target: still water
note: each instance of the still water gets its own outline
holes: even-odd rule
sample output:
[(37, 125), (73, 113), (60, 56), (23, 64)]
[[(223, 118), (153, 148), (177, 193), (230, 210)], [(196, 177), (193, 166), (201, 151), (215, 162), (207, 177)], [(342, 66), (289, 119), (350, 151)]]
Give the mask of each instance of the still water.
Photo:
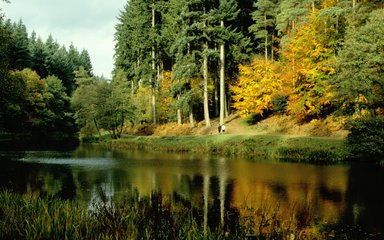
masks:
[(323, 166), (240, 159), (229, 159), (213, 156), (152, 153), (146, 152), (112, 151), (93, 146), (81, 146), (73, 151), (0, 151), (0, 188), (6, 188), (21, 193), (28, 193), (39, 196), (44, 195), (54, 195), (59, 198), (83, 201), (91, 206), (98, 198), (101, 189), (107, 197), (113, 198), (128, 194), (136, 194), (140, 199), (157, 193), (184, 201), (197, 208), (202, 209), (205, 220), (215, 218), (219, 222), (224, 220), (224, 216), (235, 209), (238, 214), (242, 215), (245, 209), (268, 209), (279, 212), (283, 221), (289, 221), (293, 218), (329, 225), (358, 226), (366, 231), (382, 235), (384, 228), (384, 171), (382, 167), (361, 164), (351, 165)]

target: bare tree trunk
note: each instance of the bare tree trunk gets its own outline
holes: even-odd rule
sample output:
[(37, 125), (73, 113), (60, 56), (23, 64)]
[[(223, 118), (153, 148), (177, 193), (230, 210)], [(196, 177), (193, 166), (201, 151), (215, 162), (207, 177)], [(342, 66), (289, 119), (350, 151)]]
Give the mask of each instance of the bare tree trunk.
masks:
[(272, 34), (271, 47), (271, 62), (274, 62), (274, 43), (275, 39), (274, 38), (274, 34)]
[(95, 126), (97, 131), (100, 138), (102, 137), (101, 134), (100, 129), (95, 118), (93, 119), (94, 123)]
[[(154, 42), (153, 40), (152, 51), (152, 85), (152, 100), (151, 104), (152, 106), (152, 110), (153, 124), (157, 125), (156, 114), (156, 72), (155, 74), (156, 69), (155, 58), (155, 49)], [(153, 2), (152, 13), (152, 26), (154, 32), (155, 24), (155, 11), (154, 4)]]
[(265, 13), (264, 18), (265, 34), (265, 60), (267, 63), (268, 59), (268, 38), (267, 23), (267, 17)]
[[(223, 41), (220, 46), (220, 125), (224, 125), (225, 105), (225, 45)], [(224, 28), (224, 22), (222, 19), (221, 23), (221, 27)]]
[[(182, 123), (182, 115), (180, 107), (178, 107), (177, 110), (177, 121), (180, 126)], [(180, 92), (177, 96), (177, 102), (181, 101), (180, 100)]]
[[(204, 46), (205, 54), (203, 54), (203, 89), (204, 95), (203, 93), (204, 103), (204, 116), (206, 127), (210, 127), (211, 123), (210, 125), (209, 107), (208, 90), (208, 55), (207, 57), (208, 51), (208, 43), (209, 42), (205, 41)], [(204, 28), (206, 28), (207, 27), (206, 22), (206, 20), (204, 20)], [(204, 14), (206, 13), (205, 10), (205, 6), (204, 9)]]
[[(204, 82), (203, 86), (204, 90), (204, 116), (206, 127), (210, 127), (211, 123), (210, 125), (209, 107), (208, 94), (208, 56), (205, 54), (203, 58), (203, 76)], [(206, 50), (208, 49), (208, 44), (207, 41), (204, 45)]]
[[(215, 115), (215, 117), (219, 116), (220, 103), (219, 102), (219, 91), (220, 87), (219, 78), (219, 73), (220, 69), (218, 68), (216, 68), (214, 72), (214, 85), (215, 83), (214, 97)], [(215, 51), (217, 51), (217, 47), (215, 47)]]
[(191, 108), (189, 116), (190, 120), (190, 127), (193, 128), (194, 126), (194, 118), (193, 111)]

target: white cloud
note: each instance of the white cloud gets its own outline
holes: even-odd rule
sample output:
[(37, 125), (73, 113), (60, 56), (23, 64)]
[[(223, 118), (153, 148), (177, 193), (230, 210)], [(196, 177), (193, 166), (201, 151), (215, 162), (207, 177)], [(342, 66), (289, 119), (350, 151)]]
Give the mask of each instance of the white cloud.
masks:
[(51, 34), (59, 43), (68, 46), (72, 43), (80, 50), (85, 49), (89, 52), (94, 70), (94, 74), (104, 76), (110, 79), (113, 68), (114, 40), (115, 27), (119, 13), (126, 3), (126, 0), (111, 0), (109, 1), (101, 0), (11, 0), (10, 5), (0, 1), (2, 9), (6, 16), (14, 21), (22, 19), (30, 34), (34, 30), (37, 35), (45, 39)]

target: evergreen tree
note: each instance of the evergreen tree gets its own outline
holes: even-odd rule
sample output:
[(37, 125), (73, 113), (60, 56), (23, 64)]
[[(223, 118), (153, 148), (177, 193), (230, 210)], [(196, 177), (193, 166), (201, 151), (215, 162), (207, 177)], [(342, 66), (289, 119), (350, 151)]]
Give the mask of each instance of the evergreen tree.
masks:
[[(236, 1), (232, 0), (228, 1), (221, 0), (217, 11), (215, 17), (220, 24), (216, 31), (218, 31), (217, 38), (217, 42), (220, 46), (220, 60), (219, 64), (220, 68), (220, 120), (219, 118), (220, 125), (224, 125), (224, 118), (226, 114), (226, 95), (225, 72), (226, 64), (225, 57), (226, 59), (226, 54), (225, 50), (226, 48), (225, 44), (229, 45), (234, 39), (239, 39), (238, 37), (242, 34), (237, 34), (236, 30), (232, 28), (232, 27), (229, 23), (227, 28), (225, 26), (225, 22), (229, 22), (235, 20), (239, 12), (238, 10)], [(229, 46), (226, 47), (229, 48)]]
[(76, 64), (79, 64), (74, 68), (77, 69), (81, 66), (85, 67), (84, 68), (88, 73), (88, 74), (92, 76), (93, 74), (93, 70), (91, 61), (90, 56), (87, 50), (85, 49), (84, 48), (81, 52), (78, 60), (80, 61)]
[(47, 62), (46, 61), (48, 57), (47, 52), (46, 46), (45, 44), (40, 37), (34, 41), (32, 42), (30, 47), (31, 51), (31, 60), (32, 58), (31, 64), (31, 68), (37, 72), (39, 76), (43, 77), (44, 78), (48, 76)]
[[(12, 30), (11, 37), (11, 42), (8, 49), (8, 54), (10, 62), (10, 68), (13, 69), (21, 70), (25, 68), (30, 67), (30, 61), (29, 40), (27, 30), (21, 19), (16, 25), (16, 23), (12, 24), (10, 29)], [(11, 24), (10, 22), (7, 24)]]
[(150, 82), (151, 78), (151, 64), (152, 58), (151, 53), (152, 45), (151, 39), (149, 35), (151, 31), (151, 26), (152, 14), (150, 6), (147, 2), (140, 0), (132, 0), (127, 3), (118, 18), (119, 22), (116, 26), (116, 30), (115, 39), (116, 43), (115, 48), (115, 65), (116, 69), (121, 69), (129, 74), (129, 79), (132, 79), (133, 83), (132, 85), (137, 87), (140, 82)]
[(305, 20), (306, 16), (308, 16), (308, 11), (309, 11), (312, 0), (282, 0), (280, 4), (280, 11), (278, 15), (277, 16), (277, 30), (278, 30), (280, 34), (285, 35), (296, 28), (297, 24)]
[(384, 67), (384, 27), (382, 23), (384, 20), (384, 10), (376, 10), (371, 13), (369, 21), (358, 29), (351, 27), (348, 31), (343, 49), (340, 52), (338, 59), (339, 65), (336, 86), (337, 98), (345, 111), (350, 113), (354, 113), (358, 116), (362, 115), (360, 110), (364, 109), (368, 111), (372, 111), (376, 109), (384, 106), (384, 82), (383, 77)]
[(256, 40), (259, 41), (257, 49), (264, 51), (265, 60), (268, 60), (270, 52), (271, 57), (270, 57), (273, 61), (275, 52), (274, 49), (277, 35), (276, 28), (276, 20), (278, 12), (279, 0), (259, 0), (254, 5), (256, 9), (252, 14), (252, 18), (255, 23), (250, 27), (250, 31), (254, 34)]

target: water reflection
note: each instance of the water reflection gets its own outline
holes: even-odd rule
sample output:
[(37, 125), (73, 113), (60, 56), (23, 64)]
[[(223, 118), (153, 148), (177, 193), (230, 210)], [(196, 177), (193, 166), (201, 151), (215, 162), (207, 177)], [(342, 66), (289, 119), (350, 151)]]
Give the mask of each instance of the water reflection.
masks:
[[(54, 195), (63, 199), (74, 199), (89, 203), (89, 208), (100, 202), (111, 204), (112, 199), (120, 199), (127, 195), (134, 196), (139, 201), (146, 198), (152, 199), (156, 195), (167, 196), (172, 204), (187, 206), (192, 209), (197, 222), (205, 232), (210, 228), (222, 227), (226, 228), (238, 226), (241, 216), (262, 230), (277, 224), (294, 224), (298, 226), (317, 224), (335, 225), (342, 224), (354, 226), (359, 225), (372, 232), (382, 232), (384, 228), (384, 221), (382, 217), (384, 213), (384, 196), (377, 185), (384, 180), (383, 168), (362, 165), (340, 166), (317, 166), (301, 164), (257, 162), (238, 159), (234, 160), (204, 156), (161, 154), (137, 152), (110, 151), (100, 148), (83, 146), (72, 152), (35, 152), (9, 153), (3, 152), (0, 156), (3, 167), (0, 171), (0, 186), (12, 189), (17, 192), (38, 195)], [(260, 211), (268, 212), (264, 216)]]

